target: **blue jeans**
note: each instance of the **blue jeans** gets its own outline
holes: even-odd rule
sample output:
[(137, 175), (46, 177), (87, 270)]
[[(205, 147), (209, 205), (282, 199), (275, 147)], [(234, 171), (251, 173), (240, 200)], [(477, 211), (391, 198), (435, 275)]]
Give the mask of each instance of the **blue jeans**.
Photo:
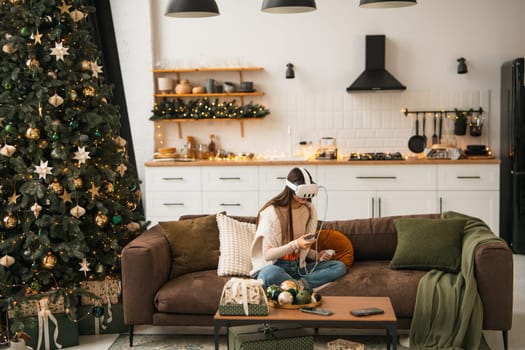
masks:
[(273, 284), (280, 285), (283, 281), (292, 279), (296, 280), (302, 279), (306, 289), (312, 289), (339, 278), (346, 273), (346, 266), (340, 261), (334, 260), (318, 262), (316, 267), (314, 262), (307, 263), (306, 268), (299, 268), (299, 261), (291, 261), (280, 259), (274, 264), (266, 266), (259, 271), (255, 277), (263, 280), (264, 289)]

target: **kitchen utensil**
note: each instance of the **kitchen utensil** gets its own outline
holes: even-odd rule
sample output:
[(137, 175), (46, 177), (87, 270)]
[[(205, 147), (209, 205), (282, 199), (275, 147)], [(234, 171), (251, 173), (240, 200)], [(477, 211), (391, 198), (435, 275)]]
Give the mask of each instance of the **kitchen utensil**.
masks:
[(425, 141), (425, 145), (427, 144), (426, 129), (426, 113), (423, 113), (422, 131), (422, 135)]
[(432, 143), (433, 145), (438, 143), (438, 137), (436, 133), (436, 129), (437, 113), (435, 113), (433, 117), (433, 128)]
[(441, 144), (442, 136), (443, 118), (443, 112), (441, 112), (440, 115), (439, 119), (438, 136), (438, 140), (439, 144)]
[(416, 119), (415, 124), (416, 134), (411, 137), (410, 138), (408, 142), (408, 146), (410, 150), (411, 151), (415, 153), (422, 153), (425, 148), (426, 144), (425, 140), (423, 136), (419, 135), (419, 124), (418, 113), (416, 113)]

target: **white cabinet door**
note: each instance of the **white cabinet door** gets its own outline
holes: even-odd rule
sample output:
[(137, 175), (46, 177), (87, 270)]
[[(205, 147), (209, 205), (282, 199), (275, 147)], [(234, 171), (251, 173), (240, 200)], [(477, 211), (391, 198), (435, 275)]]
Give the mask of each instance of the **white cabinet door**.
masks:
[(376, 199), (377, 207), (375, 211), (375, 217), (380, 217), (415, 214), (429, 214), (438, 212), (436, 204), (436, 191), (383, 191), (377, 193)]
[(499, 190), (499, 165), (495, 164), (456, 165), (444, 165), (442, 164), (438, 166), (438, 190)]
[(489, 226), (494, 233), (499, 234), (499, 191), (439, 191), (438, 193), (440, 212), (453, 211), (480, 218)]
[(211, 214), (224, 211), (229, 215), (248, 216), (254, 216), (257, 214), (259, 207), (258, 193), (254, 191), (247, 191), (211, 192), (203, 192), (203, 211), (208, 214)]
[(202, 167), (202, 177), (203, 181), (202, 186), (204, 192), (211, 191), (258, 191), (258, 170), (256, 166), (220, 166), (216, 167), (208, 166)]

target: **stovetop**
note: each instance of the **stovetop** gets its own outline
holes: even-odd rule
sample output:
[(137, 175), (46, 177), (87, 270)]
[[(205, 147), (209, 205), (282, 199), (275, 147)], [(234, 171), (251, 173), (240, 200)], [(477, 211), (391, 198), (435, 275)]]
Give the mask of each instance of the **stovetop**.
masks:
[(365, 161), (372, 160), (376, 161), (389, 160), (405, 160), (404, 156), (399, 152), (386, 153), (384, 152), (369, 152), (365, 153), (351, 153), (351, 154), (348, 160), (351, 161)]

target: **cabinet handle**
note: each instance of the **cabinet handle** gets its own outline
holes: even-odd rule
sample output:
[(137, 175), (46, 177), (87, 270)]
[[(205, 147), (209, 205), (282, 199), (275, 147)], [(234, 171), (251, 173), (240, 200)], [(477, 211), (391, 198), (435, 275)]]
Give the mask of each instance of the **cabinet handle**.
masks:
[(284, 176), (279, 176), (275, 178), (278, 180), (286, 180), (286, 177)]
[(164, 206), (184, 206), (184, 203), (163, 203)]
[(242, 205), (239, 203), (221, 203), (218, 205), (222, 206), (233, 207), (239, 207)]
[(371, 199), (372, 209), (372, 213), (371, 217), (374, 218), (375, 216), (375, 201), (373, 196)]
[(458, 176), (455, 178), (460, 179), (481, 179), (481, 176)]
[(241, 180), (241, 178), (239, 177), (219, 177), (220, 180), (228, 181), (231, 180)]
[(356, 179), (397, 179), (397, 177), (395, 176), (356, 176)]
[(440, 197), (439, 200), (439, 213), (442, 214), (443, 210), (443, 197)]
[(163, 177), (162, 180), (169, 181), (182, 181), (185, 179), (182, 177)]
[(378, 217), (381, 218), (381, 197), (378, 197)]

